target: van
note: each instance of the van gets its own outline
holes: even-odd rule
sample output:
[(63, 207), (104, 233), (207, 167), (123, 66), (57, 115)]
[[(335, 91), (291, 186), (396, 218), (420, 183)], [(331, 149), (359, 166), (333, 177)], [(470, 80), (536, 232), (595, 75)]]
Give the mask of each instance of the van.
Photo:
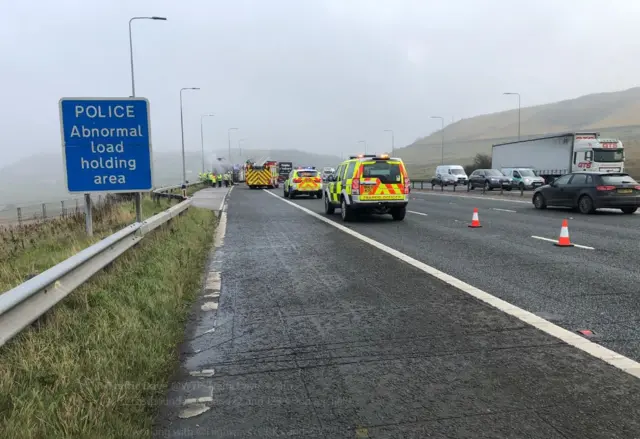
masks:
[(441, 165), (436, 168), (435, 176), (434, 176), (431, 181), (432, 186), (464, 185), (465, 187), (468, 183), (468, 177), (463, 167), (459, 165)]
[(523, 190), (528, 189), (535, 189), (545, 184), (545, 180), (541, 177), (531, 168), (519, 167), (521, 168), (502, 168), (501, 171), (504, 175), (512, 179), (512, 187)]

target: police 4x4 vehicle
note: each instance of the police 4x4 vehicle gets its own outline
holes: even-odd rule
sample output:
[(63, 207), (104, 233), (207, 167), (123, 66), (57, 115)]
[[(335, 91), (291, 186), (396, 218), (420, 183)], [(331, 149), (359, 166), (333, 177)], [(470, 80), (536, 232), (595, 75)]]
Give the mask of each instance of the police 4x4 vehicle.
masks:
[(342, 219), (346, 221), (351, 221), (357, 213), (391, 214), (394, 220), (403, 220), (406, 214), (406, 210), (410, 189), (410, 182), (404, 164), (400, 158), (390, 158), (388, 154), (380, 155), (361, 155), (352, 157), (340, 164), (335, 174), (329, 177), (324, 189), (325, 214), (333, 214), (336, 208), (340, 208)]
[(308, 195), (312, 198), (315, 196), (322, 199), (322, 182), (319, 172), (313, 167), (309, 167), (307, 168), (298, 168), (292, 171), (284, 183), (284, 197), (293, 199), (298, 195), (304, 194)]

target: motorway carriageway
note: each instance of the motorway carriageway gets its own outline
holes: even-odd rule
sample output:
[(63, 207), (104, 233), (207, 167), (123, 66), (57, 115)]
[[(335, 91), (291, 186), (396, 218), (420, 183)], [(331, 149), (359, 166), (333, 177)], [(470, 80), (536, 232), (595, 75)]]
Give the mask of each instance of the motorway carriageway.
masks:
[[(211, 404), (206, 412), (185, 420), (176, 417), (180, 407), (168, 405), (157, 427), (158, 437), (273, 438), (482, 438), (607, 439), (640, 437), (640, 364), (640, 345), (637, 259), (638, 217), (606, 214), (585, 217), (562, 211), (537, 211), (529, 204), (412, 192), (406, 220), (396, 223), (388, 216), (366, 218), (343, 224), (338, 213), (328, 218), (323, 212), (323, 200), (302, 198), (291, 201), (282, 198), (282, 189), (258, 192), (239, 185), (227, 199), (225, 243), (220, 247), (221, 295), (215, 323), (207, 313), (196, 311), (190, 321), (183, 353), (182, 371), (168, 396), (168, 402), (192, 397), (196, 386)], [(569, 217), (571, 240), (588, 248), (559, 248), (532, 235), (556, 240), (564, 217)], [(580, 328), (595, 331), (599, 344), (591, 343), (574, 332)], [(482, 229), (468, 229), (474, 207), (479, 208)], [(192, 378), (188, 373), (210, 370), (209, 378)], [(604, 346), (632, 359), (618, 357)]]

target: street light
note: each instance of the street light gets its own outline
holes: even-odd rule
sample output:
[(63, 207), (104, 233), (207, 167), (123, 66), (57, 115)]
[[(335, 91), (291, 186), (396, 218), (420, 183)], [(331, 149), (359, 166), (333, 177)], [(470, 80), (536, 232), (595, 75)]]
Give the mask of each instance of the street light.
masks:
[(180, 105), (181, 127), (182, 149), (182, 157), (183, 179), (183, 184), (187, 185), (186, 184), (186, 167), (185, 156), (184, 133), (183, 115), (182, 94), (183, 90), (200, 90), (200, 88), (194, 87), (190, 87), (188, 88), (180, 88)]
[(361, 140), (356, 143), (364, 143), (364, 154), (368, 153), (367, 152), (367, 145), (366, 140)]
[(215, 116), (214, 112), (209, 114), (205, 114), (201, 115), (201, 138), (202, 158), (202, 172), (204, 175), (205, 169), (205, 163), (204, 144), (204, 138), (203, 121), (205, 117), (211, 117)]
[(436, 119), (440, 119), (442, 124), (441, 131), (441, 165), (445, 164), (444, 163), (444, 118), (440, 116), (432, 116), (429, 118)]
[(394, 131), (390, 129), (384, 130), (386, 132), (390, 132), (392, 137), (391, 136), (392, 144), (392, 151), (391, 153), (393, 157), (394, 153), (394, 135)]
[[(154, 16), (150, 17), (134, 17), (129, 20), (129, 29), (130, 51), (131, 80), (132, 89), (131, 97), (135, 97), (135, 88), (134, 65), (133, 51), (132, 34), (132, 21), (137, 20), (145, 19), (154, 20), (160, 20), (164, 21), (168, 20), (164, 17), (159, 17)], [(136, 214), (136, 218), (137, 222), (142, 222), (142, 192), (137, 192), (135, 198)]]
[(515, 92), (506, 92), (502, 94), (505, 95), (517, 95), (518, 97), (518, 140), (520, 140), (521, 134), (521, 97), (519, 93)]
[(229, 128), (228, 131), (228, 155), (229, 155), (228, 159), (231, 164), (231, 143), (230, 134), (232, 130), (237, 130), (240, 128)]
[(129, 20), (129, 29), (130, 51), (131, 74), (132, 90), (131, 96), (135, 98), (135, 89), (134, 68), (133, 48), (132, 39), (132, 21), (137, 20), (144, 20), (142, 19), (151, 20), (156, 20), (165, 21), (168, 19), (164, 17), (150, 16), (152, 17), (134, 17)]

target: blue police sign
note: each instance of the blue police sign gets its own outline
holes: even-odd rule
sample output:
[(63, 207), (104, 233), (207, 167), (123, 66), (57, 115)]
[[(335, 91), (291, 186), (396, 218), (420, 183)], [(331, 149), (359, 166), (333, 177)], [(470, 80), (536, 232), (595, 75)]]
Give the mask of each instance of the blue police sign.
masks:
[(74, 193), (111, 192), (137, 192), (152, 190), (152, 155), (149, 114), (149, 104), (146, 98), (61, 98), (60, 105), (63, 157), (68, 191)]

